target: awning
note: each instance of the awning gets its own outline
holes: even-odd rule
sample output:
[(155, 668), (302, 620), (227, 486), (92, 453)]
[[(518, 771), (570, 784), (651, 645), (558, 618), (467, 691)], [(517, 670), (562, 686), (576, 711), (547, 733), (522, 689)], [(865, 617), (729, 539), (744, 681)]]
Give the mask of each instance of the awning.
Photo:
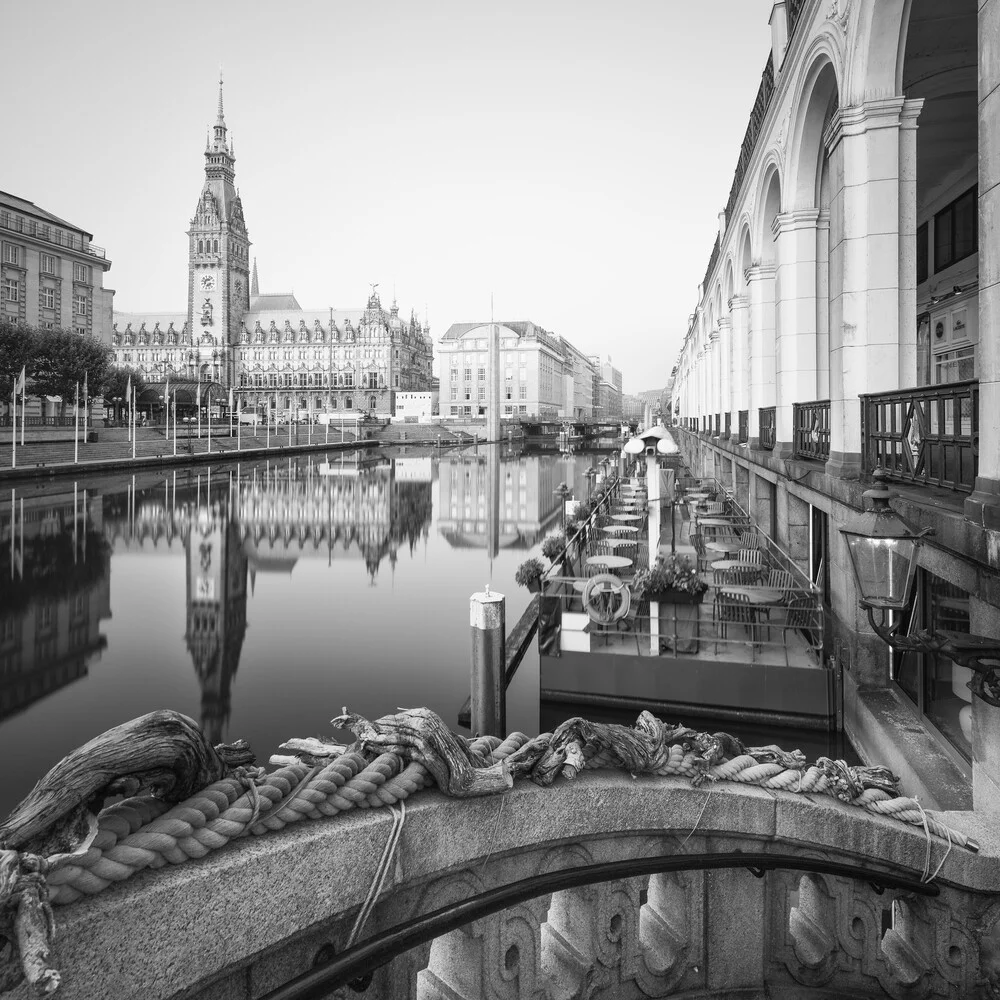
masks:
[[(200, 388), (202, 404), (217, 403), (228, 403), (229, 389), (217, 382), (189, 380), (170, 380), (169, 385), (170, 396), (179, 404), (195, 406)], [(147, 384), (147, 387), (136, 397), (139, 404), (159, 404), (167, 389), (168, 383), (161, 381)]]

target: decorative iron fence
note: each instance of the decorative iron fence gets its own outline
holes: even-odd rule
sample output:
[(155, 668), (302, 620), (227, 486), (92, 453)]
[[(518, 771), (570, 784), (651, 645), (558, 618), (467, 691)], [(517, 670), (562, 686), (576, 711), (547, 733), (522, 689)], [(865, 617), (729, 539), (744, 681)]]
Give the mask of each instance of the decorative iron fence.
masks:
[(727, 440), (731, 438), (731, 412), (726, 412), (724, 416), (724, 427), (723, 438)]
[(776, 438), (776, 412), (775, 407), (759, 407), (759, 447), (764, 450), (773, 450)]
[[(49, 416), (27, 415), (23, 422), (25, 427), (72, 427), (75, 422), (75, 418), (70, 407), (68, 415), (62, 416)], [(9, 414), (0, 417), (0, 427), (11, 427), (13, 417)], [(19, 412), (17, 419), (17, 427), (22, 426), (22, 418)]]
[(879, 464), (896, 478), (943, 487), (962, 492), (972, 492), (978, 469), (979, 426), (979, 380), (957, 382), (861, 396), (862, 448), (864, 472), (869, 473)]
[(830, 452), (830, 400), (804, 403), (793, 404), (794, 454), (796, 458), (811, 459), (827, 462)]
[(749, 410), (740, 410), (738, 413), (738, 443), (747, 443), (749, 435)]
[(714, 414), (712, 433), (714, 437), (719, 437), (720, 433), (721, 425), (721, 418), (719, 413)]

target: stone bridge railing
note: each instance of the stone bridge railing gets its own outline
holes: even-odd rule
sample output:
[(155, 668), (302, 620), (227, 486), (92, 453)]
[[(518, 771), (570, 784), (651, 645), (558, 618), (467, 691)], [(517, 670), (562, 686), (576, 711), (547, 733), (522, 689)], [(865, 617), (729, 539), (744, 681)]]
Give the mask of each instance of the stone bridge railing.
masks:
[[(1000, 825), (996, 816), (948, 812), (937, 816), (980, 842), (979, 854), (933, 839), (929, 850), (924, 832), (834, 801), (720, 782), (695, 789), (686, 780), (590, 771), (547, 788), (523, 782), (501, 796), (456, 800), (428, 790), (408, 800), (396, 860), (361, 938), (365, 939), (423, 913), (538, 873), (583, 864), (662, 855), (764, 852), (864, 865), (872, 872), (915, 876), (938, 869), (936, 897), (875, 888), (864, 880), (788, 871), (700, 870), (625, 879), (542, 895), (416, 947), (377, 970), (362, 994), (346, 989), (337, 996), (449, 1000), (491, 998), (717, 997), (1000, 997)], [(146, 873), (57, 911), (56, 957), (63, 976), (60, 998), (231, 1000), (262, 997), (341, 951), (372, 883), (394, 821), (389, 809), (363, 809), (328, 820), (303, 822), (263, 837), (242, 839), (197, 861)], [(29, 995), (24, 985), (7, 995), (18, 1000)]]

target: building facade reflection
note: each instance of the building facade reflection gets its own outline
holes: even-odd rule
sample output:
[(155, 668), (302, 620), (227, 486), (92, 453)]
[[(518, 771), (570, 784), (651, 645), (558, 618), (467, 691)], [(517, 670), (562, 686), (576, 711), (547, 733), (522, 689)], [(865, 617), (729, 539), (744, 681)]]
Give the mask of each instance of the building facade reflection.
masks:
[(103, 536), (101, 497), (73, 490), (41, 498), (20, 498), (14, 490), (0, 511), (0, 543), (10, 563), (0, 571), (0, 720), (16, 714), (33, 703), (87, 675), (89, 664), (99, 655), (107, 640), (100, 633), (100, 621), (110, 617), (109, 548)]

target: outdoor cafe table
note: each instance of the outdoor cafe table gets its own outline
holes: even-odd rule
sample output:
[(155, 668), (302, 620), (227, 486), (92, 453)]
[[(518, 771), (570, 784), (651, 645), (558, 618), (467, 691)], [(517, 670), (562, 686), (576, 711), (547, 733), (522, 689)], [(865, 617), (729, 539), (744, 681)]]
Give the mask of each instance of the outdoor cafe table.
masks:
[(732, 519), (715, 515), (711, 515), (703, 517), (695, 517), (700, 525), (712, 527), (733, 527), (737, 524), (737, 519)]
[(641, 521), (642, 519), (639, 515), (631, 514), (620, 514), (613, 514), (611, 519), (618, 521)]
[[(780, 603), (784, 595), (784, 590), (766, 587), (748, 586), (735, 586), (727, 585), (719, 588), (722, 594), (730, 595), (745, 596), (752, 605), (756, 606), (775, 605)], [(754, 626), (753, 634), (758, 626)]]
[(604, 544), (614, 550), (620, 547), (637, 546), (637, 540), (632, 538), (613, 538), (605, 541)]
[(624, 569), (633, 565), (633, 560), (623, 556), (611, 555), (596, 555), (586, 558), (586, 565), (595, 565), (600, 564), (610, 570), (619, 569)]
[(740, 539), (736, 538), (731, 540), (711, 541), (705, 541), (705, 548), (714, 552), (726, 553), (737, 552), (742, 548), (746, 547)]
[(731, 570), (756, 570), (762, 573), (766, 572), (767, 568), (763, 564), (733, 559), (721, 559), (711, 563), (712, 569)]
[(615, 535), (631, 533), (637, 533), (639, 529), (637, 527), (625, 525), (609, 525), (602, 528), (601, 530), (609, 534)]

